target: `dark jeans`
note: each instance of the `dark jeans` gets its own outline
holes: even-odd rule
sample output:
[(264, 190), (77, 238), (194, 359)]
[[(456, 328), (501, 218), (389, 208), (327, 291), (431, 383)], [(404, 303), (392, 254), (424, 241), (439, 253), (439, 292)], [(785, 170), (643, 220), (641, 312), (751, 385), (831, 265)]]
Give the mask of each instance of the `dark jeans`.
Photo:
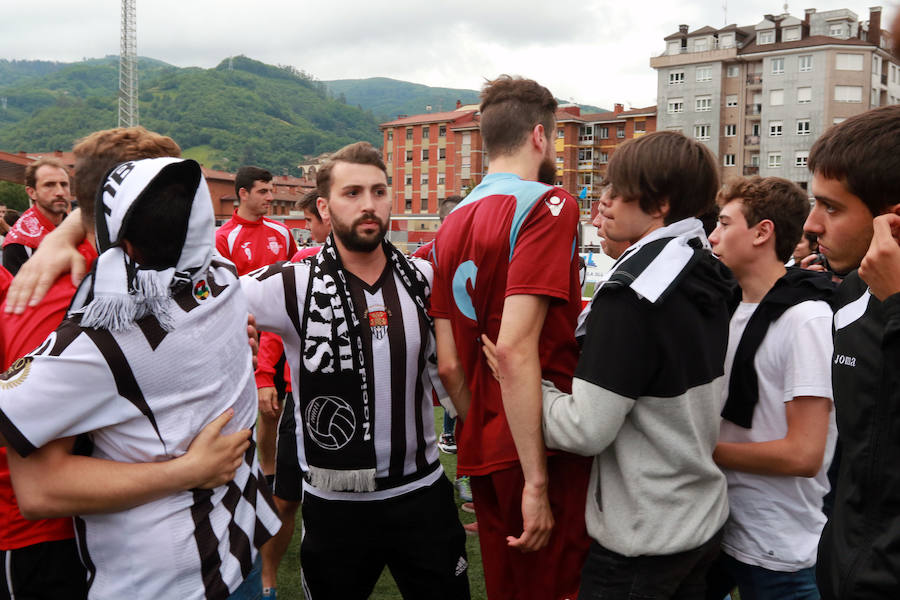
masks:
[(710, 569), (707, 580), (708, 584), (707, 600), (720, 600), (736, 586), (740, 593), (741, 600), (819, 600), (820, 596), (815, 582), (815, 567), (810, 567), (794, 572), (779, 572), (740, 562), (723, 552)]
[(706, 584), (706, 572), (719, 553), (722, 535), (721, 530), (700, 547), (688, 551), (670, 555), (627, 557), (609, 550), (593, 541), (582, 572), (579, 600), (661, 600), (666, 599), (689, 600), (704, 600)]

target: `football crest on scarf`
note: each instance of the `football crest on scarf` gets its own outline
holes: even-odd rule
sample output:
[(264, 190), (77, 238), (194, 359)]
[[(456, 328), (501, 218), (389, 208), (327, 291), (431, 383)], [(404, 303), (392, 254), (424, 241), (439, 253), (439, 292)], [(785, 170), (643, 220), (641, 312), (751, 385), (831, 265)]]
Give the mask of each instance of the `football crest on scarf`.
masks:
[(309, 436), (321, 447), (328, 450), (337, 450), (345, 446), (352, 438), (356, 429), (356, 419), (352, 408), (348, 402), (337, 396), (317, 396), (308, 405), (305, 412), (305, 420)]

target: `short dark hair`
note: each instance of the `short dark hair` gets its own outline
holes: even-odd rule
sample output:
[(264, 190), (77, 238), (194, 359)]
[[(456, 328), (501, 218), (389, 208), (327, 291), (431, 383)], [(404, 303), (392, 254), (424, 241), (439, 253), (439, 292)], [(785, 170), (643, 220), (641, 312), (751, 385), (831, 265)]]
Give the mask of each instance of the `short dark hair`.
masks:
[(849, 192), (860, 198), (874, 216), (881, 214), (889, 207), (900, 201), (898, 194), (900, 187), (900, 105), (891, 105), (874, 109), (852, 117), (828, 128), (812, 147), (808, 160), (809, 171), (829, 179), (839, 180)]
[(138, 127), (108, 129), (92, 133), (78, 142), (73, 150), (75, 157), (75, 191), (82, 214), (82, 221), (89, 230), (94, 231), (94, 208), (95, 196), (102, 180), (109, 170), (122, 162), (147, 158), (168, 157), (180, 157), (181, 148), (169, 137)]
[(627, 201), (638, 201), (642, 211), (649, 214), (659, 209), (664, 201), (668, 201), (669, 211), (664, 220), (665, 225), (690, 217), (700, 217), (714, 208), (719, 182), (717, 162), (706, 146), (675, 131), (662, 131), (652, 133), (627, 141), (619, 146), (610, 159), (607, 171), (607, 177), (613, 187), (614, 193), (620, 195)]
[(387, 169), (378, 150), (368, 142), (357, 142), (343, 147), (331, 156), (319, 169), (316, 175), (316, 186), (321, 196), (326, 198), (330, 195), (331, 183), (331, 173), (336, 162), (343, 162), (375, 166), (387, 175)]
[(462, 201), (462, 197), (457, 195), (452, 195), (440, 201), (438, 209), (440, 221), (443, 221), (450, 212)]
[(262, 181), (266, 183), (270, 182), (273, 177), (270, 171), (254, 166), (243, 166), (238, 171), (235, 177), (235, 196), (240, 199), (239, 192), (241, 188), (251, 191), (256, 181)]
[(176, 265), (181, 254), (185, 242), (195, 189), (190, 189), (183, 181), (152, 182), (150, 187), (142, 193), (142, 199), (134, 208), (123, 236), (134, 246), (139, 263), (144, 267), (154, 269), (164, 269)]
[(69, 175), (68, 170), (62, 161), (54, 157), (42, 157), (28, 165), (25, 170), (25, 185), (32, 188), (36, 188), (37, 171), (44, 166), (48, 166), (60, 169), (66, 172), (67, 176)]
[(297, 207), (305, 213), (312, 213), (320, 222), (322, 219), (317, 206), (317, 200), (320, 194), (317, 189), (315, 189), (304, 194), (304, 196), (297, 202)]
[(764, 220), (771, 220), (774, 226), (776, 256), (782, 262), (788, 262), (801, 237), (810, 206), (807, 194), (798, 186), (789, 180), (781, 178), (752, 176), (730, 178), (716, 196), (717, 204), (721, 207), (735, 200), (741, 201), (741, 210), (750, 228)]
[(480, 126), (483, 142), (489, 158), (514, 153), (525, 141), (532, 130), (538, 123), (542, 124), (549, 141), (555, 124), (555, 114), (558, 104), (550, 91), (533, 80), (502, 75), (496, 79), (488, 82), (482, 88), (480, 109), (481, 115)]

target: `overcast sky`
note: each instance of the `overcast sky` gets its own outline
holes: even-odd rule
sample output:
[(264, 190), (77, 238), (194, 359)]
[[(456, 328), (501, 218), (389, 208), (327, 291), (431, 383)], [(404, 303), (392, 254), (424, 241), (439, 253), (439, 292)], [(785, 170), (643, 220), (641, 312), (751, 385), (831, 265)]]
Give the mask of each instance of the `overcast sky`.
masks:
[[(722, 0), (637, 0), (598, 1), (464, 0), (453, 2), (418, 0), (348, 0), (304, 2), (293, 0), (137, 0), (138, 53), (179, 66), (213, 67), (227, 56), (241, 54), (269, 63), (293, 65), (323, 80), (383, 76), (435, 86), (478, 89), (486, 78), (505, 72), (531, 77), (545, 85), (559, 98), (610, 108), (615, 101), (638, 107), (656, 103), (656, 80), (648, 59), (664, 50), (663, 38), (685, 23), (693, 30), (705, 25), (720, 27), (726, 23)], [(43, 0), (39, 2), (17, 2), (0, 21), (0, 58), (72, 61), (119, 53), (120, 3), (115, 0)], [(727, 22), (750, 26), (762, 20), (763, 15), (784, 12), (782, 1), (727, 0)], [(822, 10), (849, 8), (866, 21), (872, 0), (821, 0), (788, 6), (790, 13), (802, 19), (806, 7)], [(882, 22), (885, 29), (896, 12), (895, 0), (889, 0)]]

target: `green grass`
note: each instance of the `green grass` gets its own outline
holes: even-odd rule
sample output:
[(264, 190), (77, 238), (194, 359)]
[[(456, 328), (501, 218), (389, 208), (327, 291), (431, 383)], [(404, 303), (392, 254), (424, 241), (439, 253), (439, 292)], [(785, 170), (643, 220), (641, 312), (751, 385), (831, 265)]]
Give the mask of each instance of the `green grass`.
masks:
[[(301, 585), (299, 549), (301, 532), (301, 519), (298, 512), (296, 529), (290, 546), (280, 566), (278, 576), (278, 600), (299, 600), (304, 598)], [(477, 536), (467, 536), (467, 552), (469, 563), (468, 571), (472, 600), (486, 600), (481, 554)], [(385, 569), (370, 598), (374, 600), (395, 600), (401, 598), (398, 589), (389, 571)], [(456, 469), (456, 456), (440, 453), (440, 459), (446, 473), (451, 481), (455, 479)], [(435, 411), (435, 430), (440, 433), (443, 419), (443, 409), (438, 407)], [(475, 515), (459, 511), (460, 520), (465, 524), (475, 520)], [(462, 502), (457, 495), (456, 499), (458, 507)], [(435, 596), (439, 597), (440, 591), (435, 589)]]

